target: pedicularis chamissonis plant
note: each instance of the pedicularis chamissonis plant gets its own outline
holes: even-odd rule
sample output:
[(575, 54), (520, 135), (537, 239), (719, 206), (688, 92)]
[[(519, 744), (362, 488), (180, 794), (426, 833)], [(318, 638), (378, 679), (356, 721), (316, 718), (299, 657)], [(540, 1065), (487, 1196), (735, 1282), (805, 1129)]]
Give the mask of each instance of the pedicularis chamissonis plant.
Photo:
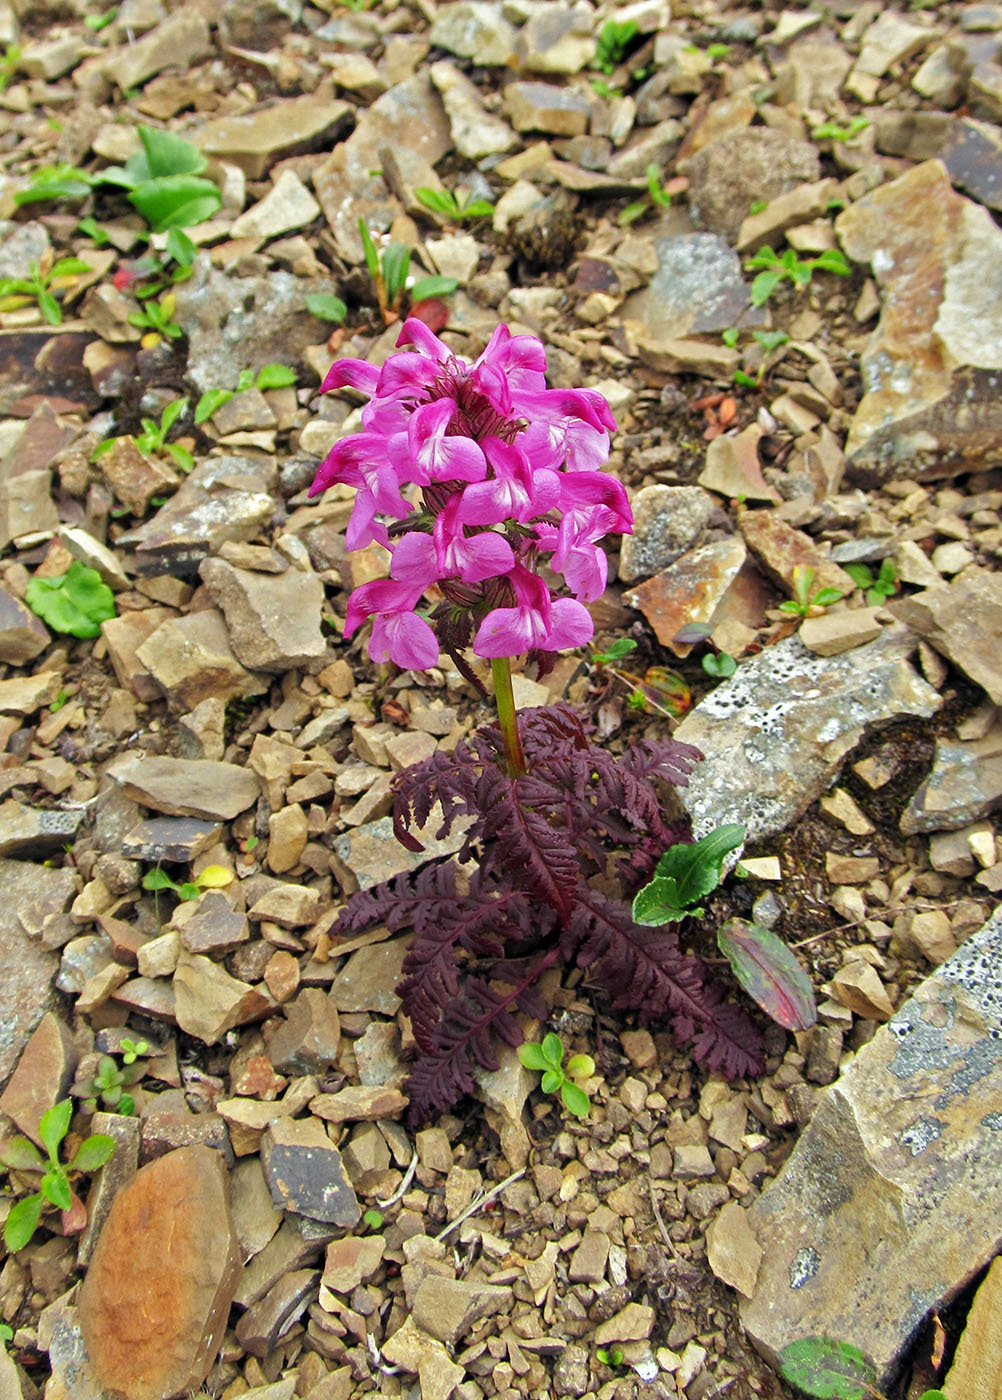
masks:
[[(399, 990), (419, 1051), (409, 1084), (412, 1117), (422, 1120), (473, 1089), (473, 1066), (496, 1067), (494, 1037), (516, 1047), (524, 1038), (515, 1013), (546, 1017), (538, 983), (558, 963), (577, 965), (621, 1007), (664, 1019), (706, 1065), (733, 1075), (761, 1070), (761, 1043), (753, 1023), (680, 947), (676, 931), (637, 925), (615, 887), (627, 898), (650, 876), (664, 847), (692, 839), (686, 823), (667, 824), (655, 782), (685, 785), (699, 751), (673, 740), (643, 740), (617, 759), (590, 742), (588, 720), (562, 703), (515, 714), (510, 659), (526, 653), (545, 670), (557, 651), (584, 645), (594, 634), (588, 607), (606, 588), (607, 562), (600, 540), (632, 529), (632, 516), (622, 484), (602, 470), (615, 424), (605, 398), (588, 389), (547, 389), (542, 342), (499, 326), (483, 354), (469, 366), (419, 320), (409, 319), (383, 368), (353, 358), (335, 362), (322, 389), (351, 387), (368, 395), (360, 433), (340, 439), (316, 476), (314, 495), (338, 482), (357, 489), (346, 541), (352, 549), (378, 542), (391, 552), (390, 577), (357, 587), (348, 602), (346, 637), (371, 618), (371, 659), (419, 670), (434, 666), (442, 649), (474, 684), (481, 684), (462, 651), (491, 662), (499, 721), (394, 778), (394, 830), (405, 847), (421, 850), (410, 828), (422, 826), (440, 803), (442, 837), (462, 818), (468, 822), (459, 859), (476, 861), (462, 893), (451, 860), (434, 864), (352, 897), (331, 932), (338, 936), (377, 922), (415, 929)], [(439, 600), (422, 616), (421, 599), (433, 591)]]

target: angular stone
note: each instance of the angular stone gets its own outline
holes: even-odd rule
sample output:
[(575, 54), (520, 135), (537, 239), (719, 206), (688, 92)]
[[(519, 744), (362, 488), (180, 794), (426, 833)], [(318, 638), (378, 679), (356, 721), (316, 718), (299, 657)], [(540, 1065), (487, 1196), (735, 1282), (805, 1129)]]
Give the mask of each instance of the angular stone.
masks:
[(927, 28), (911, 23), (901, 15), (891, 11), (884, 11), (869, 25), (863, 35), (860, 51), (854, 72), (880, 78), (894, 65), (915, 54), (928, 44), (934, 33)]
[(975, 469), (972, 464), (999, 460), (997, 371), (1002, 368), (1002, 291), (996, 291), (991, 272), (1002, 258), (1002, 235), (987, 210), (953, 192), (944, 165), (935, 160), (922, 163), (857, 201), (839, 216), (835, 229), (850, 257), (859, 262), (870, 262), (884, 296), (881, 318), (861, 361), (866, 393), (854, 418), (845, 450), (849, 476), (866, 484), (876, 484), (901, 473), (918, 480)]
[(604, 1232), (592, 1229), (586, 1229), (580, 1242), (570, 1260), (568, 1268), (568, 1277), (572, 1282), (590, 1284), (600, 1283), (604, 1280), (610, 1245), (610, 1239)]
[(515, 128), (520, 132), (537, 131), (560, 136), (582, 135), (587, 129), (592, 103), (585, 95), (571, 89), (543, 82), (513, 82), (504, 89), (505, 110)]
[(49, 645), (50, 637), (45, 625), (27, 606), (5, 589), (0, 589), (0, 661), (19, 665), (34, 659)]
[(131, 513), (138, 516), (144, 515), (153, 497), (162, 494), (171, 494), (177, 488), (179, 477), (177, 472), (160, 459), (147, 456), (140, 451), (131, 437), (124, 436), (113, 439), (115, 446), (98, 458), (97, 467), (114, 494)]
[(446, 1347), (417, 1326), (412, 1317), (408, 1316), (401, 1327), (383, 1344), (382, 1353), (388, 1362), (418, 1375), (422, 1400), (449, 1400), (466, 1374), (464, 1368), (452, 1360)]
[(645, 333), (661, 340), (671, 340), (721, 331), (738, 324), (764, 324), (760, 311), (745, 316), (751, 309), (750, 288), (743, 279), (740, 259), (725, 239), (714, 233), (692, 233), (654, 239), (658, 270), (646, 289), (631, 296), (622, 308), (624, 317), (642, 322)]
[(649, 1305), (630, 1302), (611, 1318), (601, 1323), (595, 1331), (593, 1338), (595, 1345), (605, 1345), (610, 1342), (622, 1342), (645, 1341), (650, 1337), (655, 1319), (654, 1309)]
[(814, 183), (803, 184), (769, 201), (764, 209), (743, 219), (737, 239), (737, 250), (741, 253), (754, 253), (764, 246), (778, 247), (784, 234), (793, 227), (807, 223), (826, 214), (830, 203), (838, 188), (838, 182), (832, 179), (825, 179)]
[(180, 1029), (208, 1044), (215, 1044), (229, 1029), (263, 1017), (274, 1008), (269, 995), (231, 976), (224, 968), (207, 957), (194, 955), (182, 950), (179, 954), (173, 981), (175, 1018)]
[(267, 852), (267, 864), (272, 873), (279, 874), (293, 870), (299, 863), (306, 845), (309, 833), (306, 815), (300, 805), (293, 803), (272, 814), (269, 818), (269, 838)]
[(360, 826), (335, 838), (331, 858), (332, 868), (345, 894), (367, 889), (405, 871), (415, 871), (429, 860), (454, 854), (462, 847), (465, 837), (465, 824), (457, 820), (448, 836), (439, 840), (433, 834), (441, 825), (440, 808), (436, 805), (429, 821), (422, 830), (413, 832), (424, 848), (417, 852), (406, 851), (394, 837), (392, 818), (384, 817)]
[(146, 820), (131, 829), (122, 841), (122, 853), (126, 858), (148, 861), (190, 862), (217, 842), (222, 832), (221, 824), (188, 817), (160, 817)]
[(159, 700), (162, 695), (161, 688), (138, 657), (137, 652), (150, 635), (173, 615), (168, 608), (150, 607), (134, 612), (127, 612), (103, 622), (101, 629), (111, 662), (120, 685), (145, 702)]
[(849, 962), (836, 973), (827, 987), (830, 997), (841, 1005), (846, 1006), (857, 1015), (867, 1019), (885, 1021), (892, 1016), (894, 1008), (876, 971), (869, 963), (860, 959)]
[(165, 68), (179, 66), (184, 69), (211, 54), (212, 48), (208, 24), (196, 5), (186, 5), (166, 18), (147, 34), (133, 43), (114, 49), (102, 65), (102, 70), (123, 92), (139, 86)]
[[(247, 1352), (263, 1359), (273, 1352), (281, 1336), (290, 1329), (316, 1295), (320, 1276), (318, 1270), (306, 1269), (286, 1273), (276, 1282), (264, 1297), (250, 1307), (240, 1319), (234, 1331), (237, 1340)], [(263, 1400), (280, 1400), (279, 1396), (266, 1394), (278, 1390), (276, 1385), (244, 1392), (249, 1396), (257, 1395)], [(296, 1378), (288, 1377), (286, 1390), (281, 1400), (291, 1400)]]
[(335, 1093), (319, 1095), (310, 1102), (310, 1110), (318, 1117), (335, 1124), (348, 1121), (375, 1121), (399, 1116), (410, 1100), (398, 1089), (382, 1086), (350, 1085)]
[(272, 238), (310, 224), (321, 214), (320, 206), (293, 170), (284, 169), (266, 196), (236, 219), (231, 230), (231, 237)]
[(270, 921), (281, 927), (290, 929), (314, 923), (320, 915), (321, 909), (320, 894), (315, 888), (284, 883), (278, 884), (255, 901), (249, 912), (249, 917), (256, 921)]
[(979, 203), (995, 210), (1002, 209), (1002, 134), (996, 125), (965, 117), (954, 121), (948, 138), (939, 154), (953, 184)]
[(232, 649), (240, 662), (255, 669), (279, 673), (322, 660), (326, 655), (326, 643), (321, 631), (321, 611), (324, 598), (323, 584), (313, 572), (292, 568), (279, 575), (257, 573), (235, 568), (221, 559), (211, 558), (204, 561), (199, 571), (206, 588), (225, 616)]
[(72, 1081), (78, 1055), (67, 1028), (52, 1012), (46, 1011), (24, 1048), (16, 1067), (0, 1098), (0, 1108), (26, 1136), (41, 1145), (38, 1133), (38, 1124), (42, 1114), (66, 1096)]
[(261, 1146), (261, 1159), (274, 1202), (286, 1210), (319, 1221), (351, 1228), (361, 1219), (361, 1211), (338, 1152), (321, 1123), (314, 1119), (297, 1120), (282, 1118), (268, 1124)]
[(474, 1278), (454, 1279), (435, 1274), (427, 1274), (419, 1283), (414, 1293), (411, 1309), (413, 1320), (422, 1330), (446, 1345), (454, 1345), (481, 1319), (501, 1312), (511, 1304), (512, 1293), (510, 1288), (496, 1286)]
[(294, 154), (309, 143), (323, 139), (332, 143), (350, 120), (352, 109), (347, 102), (316, 94), (306, 94), (299, 97), (289, 98), (245, 115), (233, 115), (212, 119), (193, 134), (194, 142), (207, 154), (214, 155), (239, 166), (250, 179), (259, 179), (276, 159)]
[(362, 947), (353, 953), (332, 982), (330, 996), (341, 1013), (373, 1011), (386, 1016), (394, 1016), (401, 1005), (395, 989), (402, 976), (402, 964), (410, 944), (409, 935)]
[(87, 1267), (115, 1197), (135, 1176), (138, 1166), (140, 1139), (140, 1124), (137, 1118), (98, 1110), (91, 1118), (90, 1128), (93, 1133), (112, 1137), (115, 1144), (113, 1155), (94, 1179), (87, 1197), (87, 1223), (81, 1235), (78, 1250), (78, 1265)]
[(372, 1276), (380, 1266), (385, 1248), (385, 1239), (381, 1234), (364, 1236), (349, 1236), (328, 1244), (322, 1282), (333, 1291), (349, 1294), (360, 1284)]
[(724, 434), (711, 441), (707, 448), (705, 465), (698, 479), (700, 486), (731, 499), (779, 502), (779, 493), (764, 480), (759, 459), (759, 443), (763, 435), (758, 423), (754, 423), (735, 435)]
[(469, 160), (478, 161), (489, 155), (504, 154), (518, 148), (520, 144), (519, 138), (507, 123), (483, 109), (477, 87), (449, 61), (441, 60), (431, 65), (429, 70), (432, 81), (439, 92), (450, 123), (451, 134), (457, 150)]
[(877, 620), (878, 607), (857, 609), (844, 609), (840, 611), (826, 611), (822, 616), (805, 618), (799, 630), (800, 639), (807, 648), (816, 654), (828, 656), (838, 654), (873, 640), (881, 633), (882, 625)]
[(260, 694), (268, 688), (265, 677), (244, 668), (236, 658), (222, 613), (217, 608), (207, 608), (197, 612), (165, 621), (135, 649), (136, 658), (146, 669), (166, 698), (171, 709), (176, 712), (190, 711), (206, 699), (230, 700)]
[(106, 770), (130, 797), (153, 810), (176, 816), (191, 816), (208, 820), (232, 820), (256, 801), (261, 791), (256, 776), (234, 764), (204, 760), (187, 760), (162, 757), (139, 758), (125, 753), (111, 762)]
[(954, 1395), (967, 1397), (971, 1400), (989, 1400), (1002, 1389), (1002, 1261), (996, 1258), (975, 1294), (949, 1371), (943, 1383)]
[(62, 678), (60, 672), (45, 671), (0, 681), (0, 714), (7, 714), (24, 716), (32, 714), (43, 706), (51, 704), (55, 700), (60, 688)]
[(505, 67), (515, 58), (516, 31), (502, 15), (502, 6), (486, 0), (457, 0), (457, 2), (438, 7), (428, 37), (431, 44), (463, 57), (473, 59), (478, 65)]
[(282, 1212), (274, 1207), (259, 1158), (255, 1156), (238, 1161), (231, 1170), (230, 1177), (232, 1219), (244, 1263), (261, 1252), (274, 1237), (282, 1222)]
[(764, 1251), (754, 1297), (740, 1308), (746, 1332), (770, 1358), (794, 1339), (823, 1333), (852, 1343), (875, 1361), (880, 1388), (890, 1387), (899, 1362), (930, 1310), (956, 1295), (998, 1249), (1002, 1184), (1002, 1145), (997, 1110), (1002, 1081), (1002, 1006), (996, 984), (1002, 945), (1002, 910), (934, 973), (858, 1053), (837, 1082), (826, 1091), (779, 1176), (751, 1206), (749, 1222)]
[(967, 826), (992, 812), (1002, 800), (1002, 725), (998, 725), (982, 739), (965, 742), (937, 740), (931, 769), (914, 794), (900, 820), (900, 830), (907, 835), (923, 832), (953, 830)]
[(888, 627), (876, 641), (832, 658), (815, 657), (793, 636), (744, 661), (735, 676), (717, 685), (682, 722), (673, 737), (696, 746), (705, 756), (695, 768), (688, 788), (679, 794), (699, 836), (724, 822), (743, 822), (750, 842), (783, 829), (829, 787), (845, 756), (859, 743), (869, 726), (906, 714), (931, 716), (943, 703), (937, 692), (917, 675), (906, 659), (912, 646), (906, 632)]
[(896, 600), (890, 606), (890, 611), (955, 664), (962, 671), (985, 689), (995, 704), (1002, 704), (1002, 575), (984, 572), (969, 572), (945, 586), (926, 590), (909, 598)]
[(267, 1039), (268, 1058), (273, 1067), (282, 1073), (299, 1074), (328, 1070), (337, 1057), (340, 1040), (340, 1029), (338, 1013), (334, 999), (319, 988), (305, 988), (284, 1008), (285, 1020), (279, 1022)]
[(679, 656), (685, 656), (691, 649), (691, 645), (676, 643), (675, 638), (682, 627), (689, 622), (711, 623), (723, 598), (745, 560), (746, 550), (740, 536), (732, 536), (699, 547), (680, 557), (670, 567), (624, 595), (624, 603), (641, 611), (651, 624), (660, 642)]
[(643, 488), (635, 494), (631, 502), (634, 518), (634, 534), (622, 537), (618, 575), (621, 581), (628, 583), (647, 578), (663, 569), (697, 544), (714, 508), (713, 499), (698, 487), (656, 485)]
[(637, 354), (642, 363), (659, 372), (667, 374), (690, 373), (708, 377), (730, 379), (740, 363), (741, 356), (738, 350), (727, 346), (689, 338), (669, 339), (659, 337), (639, 335), (636, 339)]
[(735, 1200), (724, 1205), (707, 1230), (707, 1261), (716, 1277), (748, 1298), (752, 1298), (762, 1255), (762, 1250), (749, 1223), (748, 1212)]
[(222, 1342), (228, 1314), (240, 1272), (240, 1257), (229, 1214), (226, 1172), (221, 1155), (206, 1147), (189, 1147), (165, 1155), (142, 1168), (115, 1198), (79, 1293), (79, 1316), (88, 1355), (102, 1385), (142, 1400), (154, 1400), (198, 1389), (207, 1375)]
[(198, 900), (196, 913), (185, 922), (180, 934), (181, 945), (191, 954), (224, 955), (249, 939), (249, 925), (246, 914), (233, 909), (221, 890), (208, 890)]
[(819, 550), (810, 536), (791, 527), (774, 512), (761, 510), (740, 512), (738, 523), (745, 540), (767, 573), (778, 581), (793, 595), (795, 569), (813, 569), (812, 592), (825, 588), (834, 588), (847, 596), (853, 592), (855, 584), (848, 574)]
[(805, 183), (816, 183), (821, 173), (817, 148), (804, 141), (767, 127), (749, 127), (727, 133), (703, 148), (685, 163), (690, 184), (689, 195), (690, 208), (697, 225), (735, 241), (751, 204), (758, 199), (772, 200)]
[(11, 799), (0, 804), (0, 857), (44, 855), (71, 842), (77, 833), (84, 815), (81, 810), (67, 810), (35, 808)]

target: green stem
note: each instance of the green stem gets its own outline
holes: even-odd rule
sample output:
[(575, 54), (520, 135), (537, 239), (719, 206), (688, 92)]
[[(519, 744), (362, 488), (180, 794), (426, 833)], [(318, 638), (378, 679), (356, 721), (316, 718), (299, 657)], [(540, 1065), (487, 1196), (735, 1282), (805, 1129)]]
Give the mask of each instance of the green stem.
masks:
[(509, 774), (513, 777), (526, 775), (527, 768), (517, 726), (517, 715), (512, 686), (510, 663), (507, 657), (492, 658), (492, 670), (499, 723), (503, 739)]

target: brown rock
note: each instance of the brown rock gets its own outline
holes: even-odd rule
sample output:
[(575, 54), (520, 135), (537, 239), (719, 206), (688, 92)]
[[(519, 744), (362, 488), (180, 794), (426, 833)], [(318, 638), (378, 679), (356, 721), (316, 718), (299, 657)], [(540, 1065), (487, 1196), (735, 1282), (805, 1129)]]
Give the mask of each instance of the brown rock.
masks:
[(453, 1361), (444, 1345), (420, 1329), (411, 1317), (407, 1317), (402, 1327), (383, 1344), (382, 1353), (386, 1360), (410, 1372), (418, 1374), (423, 1400), (448, 1400), (465, 1376), (464, 1368)]
[(202, 895), (198, 902), (197, 910), (185, 923), (180, 933), (181, 945), (191, 954), (222, 955), (231, 951), (249, 939), (249, 925), (246, 915), (233, 909), (221, 890), (209, 890)]
[(766, 572), (793, 593), (793, 575), (796, 568), (813, 568), (812, 593), (823, 588), (834, 588), (848, 596), (856, 588), (851, 577), (821, 552), (806, 533), (794, 529), (772, 511), (741, 511), (738, 524), (749, 547), (757, 556)]
[(233, 652), (245, 666), (269, 672), (283, 672), (322, 660), (326, 654), (326, 642), (321, 632), (321, 610), (324, 598), (323, 584), (313, 571), (291, 568), (278, 575), (252, 572), (234, 567), (218, 557), (204, 560), (199, 572), (210, 595), (224, 613)]
[(371, 1121), (399, 1116), (410, 1100), (397, 1089), (384, 1086), (351, 1085), (335, 1093), (319, 1095), (310, 1102), (310, 1111), (327, 1122), (338, 1123), (349, 1121)]
[(44, 623), (23, 603), (5, 589), (0, 589), (0, 661), (17, 664), (31, 661), (49, 645), (50, 637)]
[(949, 584), (895, 601), (890, 610), (986, 690), (995, 704), (1002, 705), (1002, 574), (966, 572)]
[(832, 998), (864, 1018), (882, 1021), (888, 1020), (894, 1014), (894, 1007), (875, 969), (866, 961), (854, 960), (839, 970), (832, 979), (829, 987)]
[(136, 1400), (155, 1400), (198, 1389), (208, 1372), (221, 1344), (240, 1269), (239, 1253), (229, 1214), (225, 1168), (218, 1152), (197, 1146), (170, 1153), (141, 1169), (115, 1198), (79, 1295), (80, 1322), (90, 1359), (104, 1388), (123, 1391)]
[(146, 668), (174, 712), (190, 711), (207, 699), (227, 700), (260, 694), (267, 689), (267, 679), (244, 668), (234, 654), (222, 613), (213, 607), (178, 618), (168, 618), (135, 649), (136, 658)]
[(38, 1123), (43, 1113), (55, 1103), (65, 1098), (72, 1080), (78, 1056), (67, 1028), (52, 1012), (46, 1012), (32, 1034), (0, 1099), (0, 1109), (12, 1119), (22, 1133), (40, 1145)]
[(120, 685), (135, 694), (139, 700), (147, 702), (159, 699), (162, 694), (161, 688), (137, 654), (140, 647), (172, 614), (167, 608), (151, 607), (142, 610), (124, 613), (103, 623), (101, 629), (111, 662)]
[(174, 492), (179, 480), (177, 472), (158, 458), (147, 457), (138, 449), (132, 437), (118, 437), (113, 440), (115, 445), (99, 457), (97, 463), (98, 469), (115, 495), (135, 516), (145, 515), (153, 496)]
[(762, 1256), (762, 1250), (750, 1226), (747, 1211), (735, 1200), (724, 1205), (706, 1231), (707, 1259), (714, 1274), (721, 1280), (747, 1297), (752, 1297)]
[(267, 854), (267, 865), (274, 873), (279, 874), (292, 870), (299, 864), (309, 836), (306, 814), (298, 803), (293, 803), (270, 815), (269, 821), (269, 836)]
[(180, 1029), (208, 1044), (214, 1044), (231, 1028), (262, 1018), (274, 1008), (267, 990), (260, 990), (234, 978), (220, 965), (207, 957), (193, 955), (183, 950), (179, 955), (173, 982), (175, 1018)]
[(285, 1008), (285, 1020), (280, 1022), (267, 1039), (268, 1058), (275, 1069), (283, 1073), (299, 1074), (328, 1069), (337, 1057), (340, 1040), (340, 1028), (337, 1007), (334, 998), (318, 988), (305, 988)]
[(381, 1264), (386, 1241), (381, 1234), (363, 1236), (349, 1236), (328, 1244), (322, 1282), (333, 1291), (347, 1294), (374, 1274)]
[(324, 137), (329, 145), (351, 117), (352, 109), (348, 103), (318, 94), (306, 94), (245, 115), (227, 116), (208, 121), (194, 136), (203, 151), (239, 165), (251, 179), (259, 179), (277, 156), (291, 155), (301, 146)]
[(315, 1118), (300, 1120), (282, 1117), (268, 1124), (261, 1145), (261, 1158), (274, 1202), (287, 1210), (314, 1220), (352, 1228), (361, 1217), (361, 1211), (339, 1153), (321, 1123)]
[(1002, 1259), (996, 1259), (976, 1292), (950, 1369), (944, 1382), (944, 1394), (968, 1400), (992, 1400), (1002, 1392)]
[(624, 595), (626, 605), (641, 610), (654, 629), (659, 641), (679, 656), (686, 656), (693, 647), (675, 642), (675, 637), (684, 625), (691, 622), (711, 623), (722, 599), (744, 563), (746, 552), (740, 537), (734, 536), (700, 546), (682, 556), (666, 569)]
[(237, 765), (206, 760), (187, 760), (164, 757), (139, 758), (125, 752), (108, 765), (106, 772), (120, 783), (127, 795), (146, 806), (169, 815), (197, 817), (208, 820), (232, 820), (256, 801), (260, 791), (256, 777)]
[(429, 1273), (419, 1283), (413, 1297), (412, 1316), (417, 1326), (446, 1345), (454, 1345), (481, 1319), (501, 1312), (511, 1304), (511, 1288), (495, 1286), (475, 1278), (455, 1279)]

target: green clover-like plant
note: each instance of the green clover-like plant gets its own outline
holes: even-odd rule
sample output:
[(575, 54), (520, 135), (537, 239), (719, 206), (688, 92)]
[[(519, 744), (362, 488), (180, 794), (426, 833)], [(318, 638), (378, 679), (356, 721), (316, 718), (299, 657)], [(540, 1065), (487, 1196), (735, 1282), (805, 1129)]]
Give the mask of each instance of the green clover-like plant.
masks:
[(559, 1095), (566, 1109), (579, 1118), (587, 1117), (590, 1107), (590, 1100), (581, 1083), (588, 1080), (595, 1072), (595, 1061), (587, 1054), (574, 1055), (563, 1065), (564, 1049), (560, 1036), (550, 1032), (539, 1042), (524, 1042), (518, 1049), (519, 1058), (524, 1067), (541, 1072), (540, 1086), (543, 1092)]
[(634, 20), (618, 21), (611, 19), (605, 23), (596, 40), (595, 69), (610, 75), (626, 56), (638, 35), (638, 24)]
[(195, 901), (206, 889), (222, 889), (233, 881), (232, 873), (223, 866), (213, 865), (205, 867), (193, 880), (177, 883), (158, 865), (144, 876), (142, 883), (144, 889), (155, 893), (168, 890), (174, 893), (182, 902)]
[(83, 638), (94, 638), (100, 634), (100, 624), (116, 615), (113, 593), (97, 571), (75, 559), (65, 574), (52, 577), (35, 576), (28, 582), (25, 597), (28, 606), (56, 632)]
[(85, 1138), (68, 1164), (60, 1161), (60, 1147), (68, 1132), (73, 1110), (72, 1100), (66, 1098), (42, 1114), (39, 1125), (39, 1137), (45, 1150), (45, 1157), (27, 1137), (15, 1136), (0, 1145), (0, 1162), (10, 1170), (39, 1176), (38, 1189), (18, 1201), (12, 1208), (4, 1225), (3, 1238), (8, 1251), (15, 1253), (28, 1244), (38, 1226), (45, 1204), (49, 1203), (65, 1214), (73, 1208), (75, 1199), (70, 1180), (71, 1174), (90, 1173), (102, 1167), (113, 1155), (115, 1144), (110, 1136), (99, 1134)]
[(815, 271), (829, 271), (841, 276), (851, 275), (851, 267), (843, 253), (837, 249), (829, 249), (815, 258), (800, 260), (795, 250), (788, 248), (780, 255), (766, 244), (745, 265), (746, 269), (759, 271), (751, 287), (751, 302), (756, 307), (764, 305), (782, 281), (789, 279), (798, 290), (808, 287)]
[(0, 278), (0, 311), (14, 310), (35, 300), (46, 322), (50, 325), (59, 325), (62, 321), (62, 309), (52, 288), (67, 290), (78, 276), (93, 271), (88, 264), (75, 257), (68, 257), (52, 262), (49, 257), (30, 264), (28, 278)]

